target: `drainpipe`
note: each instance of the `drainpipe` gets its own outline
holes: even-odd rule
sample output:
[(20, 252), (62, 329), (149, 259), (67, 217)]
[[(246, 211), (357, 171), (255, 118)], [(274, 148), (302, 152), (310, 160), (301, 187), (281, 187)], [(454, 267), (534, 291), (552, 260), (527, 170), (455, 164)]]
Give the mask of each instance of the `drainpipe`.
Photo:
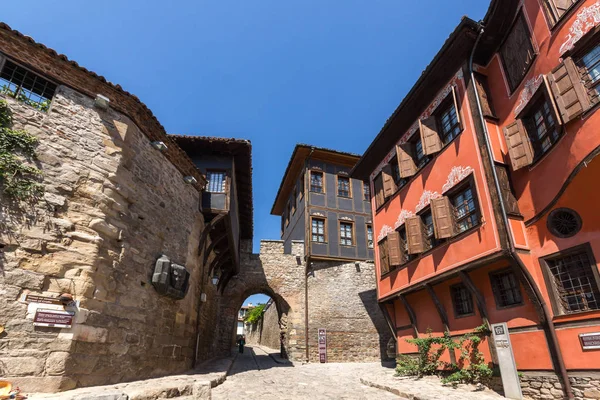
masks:
[(311, 259), (309, 251), (309, 247), (306, 246), (307, 242), (310, 247), (311, 239), (309, 232), (307, 239), (306, 235), (307, 231), (310, 232), (309, 222), (310, 223), (309, 209), (310, 205), (310, 190), (306, 190), (308, 185), (310, 188), (310, 181), (311, 177), (310, 174), (306, 175), (308, 170), (308, 161), (316, 148), (312, 147), (309, 154), (305, 161), (304, 176), (305, 206), (305, 257), (306, 261), (305, 272), (305, 345), (305, 353), (306, 363), (309, 363), (309, 340), (308, 299), (308, 276), (311, 264)]
[[(549, 347), (554, 356), (563, 384), (563, 389), (566, 396), (570, 399), (574, 399), (573, 393), (556, 334), (556, 330), (550, 313), (547, 305), (533, 277), (521, 259), (516, 251), (503, 197), (495, 167), (493, 154), (489, 140), (489, 135), (485, 118), (484, 119), (479, 93), (474, 86), (474, 91), (476, 102), (478, 112), (483, 131), (483, 136), (488, 157), (489, 157), (494, 185), (498, 195), (498, 201), (509, 244), (509, 255), (520, 270), (528, 285), (538, 300), (544, 316)], [(482, 23), (479, 23), (479, 33), (469, 59), (469, 70), (471, 82), (475, 86), (475, 79), (473, 67), (473, 59), (478, 44), (484, 32), (484, 27)]]

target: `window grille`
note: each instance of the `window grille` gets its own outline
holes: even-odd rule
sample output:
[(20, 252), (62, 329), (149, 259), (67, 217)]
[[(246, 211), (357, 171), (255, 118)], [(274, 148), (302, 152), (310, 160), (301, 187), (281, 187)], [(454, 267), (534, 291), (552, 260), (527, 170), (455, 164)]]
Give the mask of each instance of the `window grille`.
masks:
[(495, 299), (498, 307), (507, 307), (521, 304), (522, 300), (519, 283), (516, 277), (512, 271), (501, 271), (490, 275), (490, 278)]
[(597, 281), (594, 275), (592, 268), (596, 268), (596, 264), (593, 263), (585, 250), (555, 258), (546, 260), (547, 266), (551, 274), (562, 313), (573, 313), (582, 311), (595, 310), (600, 309), (600, 292)]
[(206, 191), (212, 193), (224, 193), (225, 191), (226, 173), (223, 171), (207, 171), (207, 177), (208, 183)]
[(577, 212), (568, 208), (559, 208), (552, 211), (549, 215), (547, 221), (547, 226), (551, 233), (556, 236), (562, 238), (567, 238), (575, 235), (582, 229), (582, 220)]
[(8, 60), (6, 60), (0, 73), (0, 92), (10, 96), (41, 111), (48, 111), (52, 98), (56, 90), (57, 85), (38, 75)]
[(459, 135), (461, 130), (460, 123), (458, 119), (456, 109), (453, 103), (449, 103), (448, 108), (444, 109), (439, 115), (439, 124), (441, 132), (442, 140), (445, 144), (450, 142)]
[(323, 173), (321, 172), (312, 171), (311, 174), (311, 191), (314, 192), (319, 193), (323, 193)]
[(519, 85), (525, 76), (531, 65), (535, 56), (535, 52), (533, 46), (531, 38), (531, 34), (522, 11), (518, 16), (506, 40), (500, 49), (501, 58), (504, 69), (511, 91), (514, 91)]
[(312, 241), (315, 242), (324, 243), (325, 241), (325, 219), (313, 218), (312, 221)]
[(465, 231), (477, 225), (478, 225), (478, 214), (476, 205), (471, 186), (469, 186), (452, 196), (451, 197), (451, 201), (454, 209), (457, 227), (459, 232)]
[(350, 197), (350, 179), (346, 177), (338, 176), (338, 196), (343, 197)]
[(354, 245), (353, 244), (352, 229), (352, 224), (350, 223), (341, 222), (340, 225), (340, 237), (341, 245), (350, 246)]
[(374, 246), (373, 235), (373, 230), (372, 225), (367, 225), (367, 242), (368, 248), (371, 248), (371, 250)]
[(452, 285), (451, 289), (452, 299), (456, 316), (463, 316), (473, 314), (473, 301), (472, 296), (464, 284)]

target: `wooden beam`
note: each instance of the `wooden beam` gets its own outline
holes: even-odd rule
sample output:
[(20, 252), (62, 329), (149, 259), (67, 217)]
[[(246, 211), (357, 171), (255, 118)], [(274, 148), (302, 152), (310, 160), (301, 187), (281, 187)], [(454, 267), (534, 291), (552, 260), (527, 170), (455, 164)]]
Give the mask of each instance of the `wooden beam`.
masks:
[[(425, 284), (426, 288), (434, 303), (441, 320), (444, 326), (444, 329), (447, 334), (450, 335), (450, 331), (448, 319), (446, 311), (443, 305), (440, 301), (433, 288), (431, 284)], [(454, 350), (449, 350), (450, 359), (451, 363), (456, 363), (456, 355)]]
[(235, 274), (235, 273), (233, 269), (229, 269), (225, 276), (222, 276), (218, 286), (218, 288), (223, 295), (225, 288), (230, 280)]
[(414, 337), (418, 337), (417, 319), (416, 315), (414, 311), (408, 302), (405, 295), (401, 294), (400, 293), (399, 297), (403, 304), (409, 316), (410, 321), (414, 331)]
[(205, 242), (209, 235), (211, 230), (213, 229), (220, 220), (224, 218), (225, 214), (219, 214), (213, 218), (208, 224), (206, 224), (204, 229), (201, 235), (198, 248), (199, 248), (199, 254), (201, 253), (200, 252), (204, 247)]
[(229, 252), (225, 252), (221, 254), (220, 254), (216, 257), (215, 258), (211, 264), (208, 275), (210, 277), (213, 273), (213, 271), (215, 271), (223, 265), (226, 261), (231, 260), (231, 256)]
[(220, 242), (228, 236), (228, 231), (226, 231), (220, 236), (213, 240), (204, 254), (203, 262), (205, 265), (207, 261), (210, 254), (219, 242)]

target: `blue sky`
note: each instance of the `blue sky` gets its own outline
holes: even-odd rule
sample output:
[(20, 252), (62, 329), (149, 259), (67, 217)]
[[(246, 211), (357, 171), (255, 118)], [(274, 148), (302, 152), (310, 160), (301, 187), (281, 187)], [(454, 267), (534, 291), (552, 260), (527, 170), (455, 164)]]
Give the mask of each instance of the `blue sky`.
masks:
[(257, 252), (260, 239), (279, 239), (280, 219), (269, 214), (282, 176), (294, 146), (298, 142), (359, 153), (364, 151), (463, 16), (467, 15), (476, 20), (484, 16), (490, 1), (474, 0), (424, 0), (413, 2), (402, 0), (309, 0), (203, 1), (107, 0), (99, 2), (68, 0), (53, 2), (32, 0), (4, 2), (1, 18), (4, 22), (135, 94), (150, 108), (170, 133), (246, 138), (253, 143), (254, 191), (254, 247)]

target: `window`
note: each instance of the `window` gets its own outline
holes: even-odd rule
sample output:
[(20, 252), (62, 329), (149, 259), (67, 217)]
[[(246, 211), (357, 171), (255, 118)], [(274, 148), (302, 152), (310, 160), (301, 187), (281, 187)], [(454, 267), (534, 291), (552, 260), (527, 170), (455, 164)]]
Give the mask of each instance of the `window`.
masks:
[(469, 183), (469, 185), (450, 197), (451, 202), (455, 213), (455, 220), (457, 227), (458, 233), (463, 232), (479, 224), (478, 217), (478, 213), (476, 205), (476, 201), (474, 196), (472, 187)]
[(462, 284), (457, 284), (450, 287), (452, 300), (456, 317), (471, 315), (474, 313), (472, 296), (464, 284), (460, 283)]
[(496, 117), (489, 93), (489, 88), (487, 78), (488, 77), (479, 73), (474, 73), (475, 81), (474, 81), (480, 100), (482, 110), (484, 117), (492, 118), (496, 118)]
[(407, 180), (401, 177), (399, 163), (398, 164), (398, 159), (399, 158), (395, 157), (390, 162), (391, 171), (393, 180), (395, 185), (396, 185), (396, 190), (404, 186), (407, 182)]
[(410, 145), (412, 150), (413, 155), (414, 163), (417, 169), (420, 169), (430, 161), (431, 157), (424, 154), (423, 149), (421, 138), (421, 134), (415, 134), (411, 139)]
[(283, 234), (285, 227), (285, 221), (286, 219), (285, 210), (281, 217), (281, 233)]
[(553, 110), (545, 93), (532, 105), (527, 117), (524, 118), (524, 122), (534, 153), (534, 161), (540, 158), (558, 139), (560, 135), (556, 121), (555, 115)]
[(450, 142), (461, 133), (461, 127), (454, 101), (446, 101), (445, 104), (440, 107), (440, 111), (436, 113), (438, 121), (437, 120), (438, 127), (442, 142), (446, 144)]
[(388, 251), (388, 247), (387, 238), (378, 242), (378, 246), (380, 265), (380, 269), (381, 275), (387, 274), (390, 270), (389, 256)]
[(598, 102), (600, 94), (600, 44), (596, 45), (584, 55), (580, 59), (577, 64), (583, 72), (583, 80), (589, 95), (590, 99), (594, 104)]
[(382, 206), (385, 202), (385, 196), (384, 192), (383, 177), (381, 172), (380, 174), (378, 174), (374, 181), (375, 196), (376, 202), (376, 207), (378, 208)]
[(372, 225), (368, 224), (366, 225), (367, 235), (367, 244), (368, 248), (372, 249), (374, 247), (373, 234), (373, 230)]
[(544, 7), (548, 16), (550, 20), (551, 25), (555, 25), (566, 13), (573, 5), (580, 0), (543, 0)]
[(287, 204), (286, 221), (286, 226), (289, 225), (290, 220), (291, 216), (291, 203), (289, 200)]
[(348, 246), (353, 246), (353, 224), (349, 222), (340, 222), (340, 241), (341, 245)]
[(312, 226), (312, 241), (315, 242), (321, 243), (325, 243), (325, 220), (320, 218), (315, 218), (313, 217), (311, 222)]
[(439, 242), (435, 237), (434, 232), (433, 217), (430, 209), (429, 209), (421, 214), (421, 218), (425, 227), (425, 231), (424, 233), (426, 238), (429, 242), (429, 248), (435, 247)]
[(363, 191), (364, 201), (370, 201), (371, 199), (370, 187), (368, 182), (363, 182)]
[(56, 90), (57, 85), (26, 69), (13, 63), (13, 62), (6, 60), (0, 73), (0, 92), (10, 96), (41, 111), (48, 111), (52, 98)]
[(295, 187), (292, 194), (291, 204), (292, 204), (291, 210), (292, 208), (292, 214), (294, 214), (296, 210), (297, 204), (297, 190)]
[(505, 73), (511, 92), (517, 88), (525, 76), (534, 59), (535, 55), (531, 39), (531, 35), (524, 16), (522, 12), (520, 12), (506, 40), (500, 49), (501, 58)]
[(207, 171), (207, 182), (208, 180), (206, 191), (212, 193), (225, 193), (226, 173), (223, 171)]
[(558, 314), (569, 314), (584, 311), (600, 309), (600, 288), (596, 264), (592, 256), (590, 248), (586, 245), (571, 250), (542, 260), (541, 264), (545, 266), (545, 275), (548, 287), (552, 289), (554, 310)]
[(323, 172), (315, 171), (311, 171), (311, 189), (310, 187), (311, 192), (319, 193), (323, 193)]
[(503, 270), (505, 271), (495, 272), (490, 274), (490, 278), (493, 294), (498, 308), (510, 307), (522, 304), (522, 299), (518, 280), (512, 271), (508, 270)]
[(349, 198), (351, 197), (350, 183), (350, 179), (348, 177), (338, 176), (337, 179), (338, 179), (337, 184), (338, 182), (338, 191), (337, 195), (340, 197), (344, 197)]
[(304, 189), (305, 183), (305, 177), (304, 173), (303, 173), (300, 179), (300, 198), (302, 198), (304, 196), (304, 192), (305, 188)]
[(398, 231), (400, 240), (401, 240), (400, 245), (402, 248), (403, 259), (403, 263), (406, 263), (412, 260), (415, 256), (416, 255), (410, 254), (409, 255), (408, 249), (407, 234), (406, 229), (406, 225), (402, 225), (397, 231)]

